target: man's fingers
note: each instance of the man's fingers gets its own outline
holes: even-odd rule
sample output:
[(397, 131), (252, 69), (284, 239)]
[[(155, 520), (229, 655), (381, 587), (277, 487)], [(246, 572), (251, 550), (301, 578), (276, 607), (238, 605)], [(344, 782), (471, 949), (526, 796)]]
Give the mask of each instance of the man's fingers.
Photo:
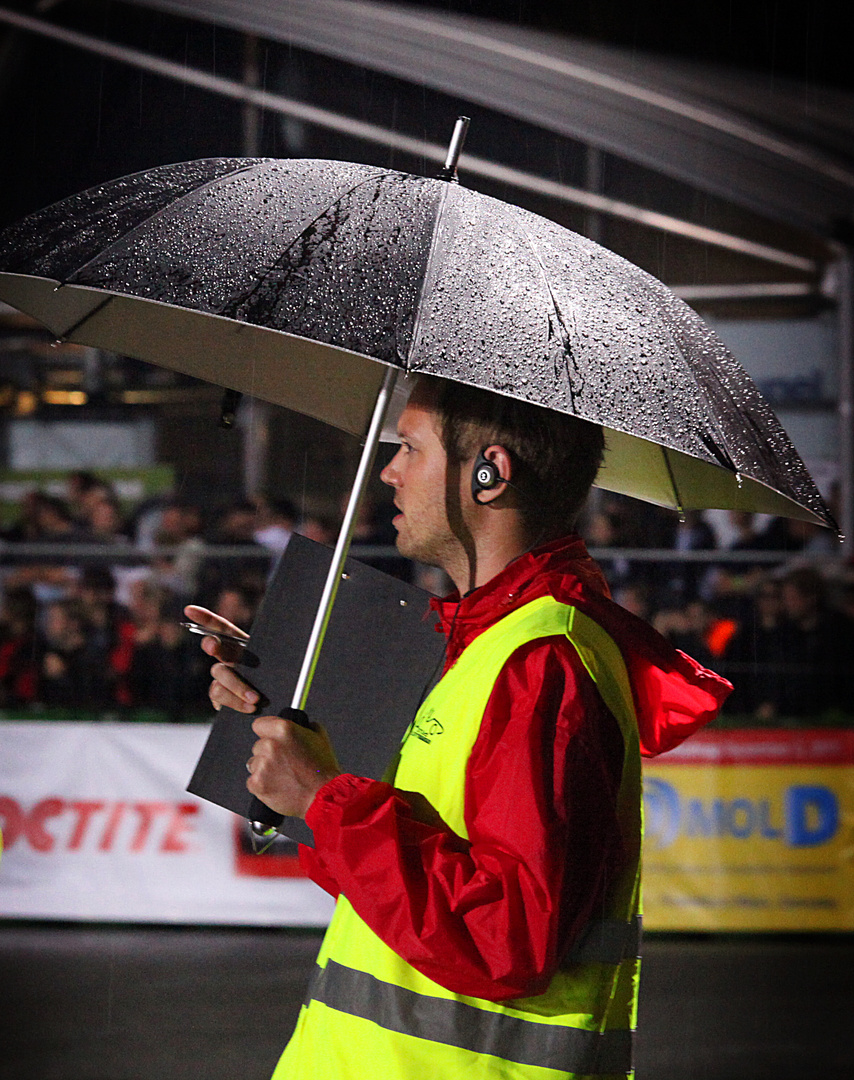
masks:
[(258, 692), (249, 687), (231, 667), (223, 663), (217, 663), (212, 667), (211, 672), (213, 679), (209, 692), (209, 696), (216, 709), (226, 706), (241, 712), (252, 713), (255, 709), (260, 699)]
[(230, 621), (204, 607), (193, 605), (189, 605), (184, 608), (184, 613), (187, 619), (197, 623), (214, 632), (229, 634), (248, 641), (249, 635)]
[(201, 649), (209, 655), (227, 664), (239, 663), (246, 655), (244, 648), (240, 645), (213, 637), (202, 637)]
[(263, 739), (275, 739), (282, 740), (288, 738), (293, 722), (276, 716), (263, 716), (253, 721), (252, 730), (259, 738), (258, 746)]

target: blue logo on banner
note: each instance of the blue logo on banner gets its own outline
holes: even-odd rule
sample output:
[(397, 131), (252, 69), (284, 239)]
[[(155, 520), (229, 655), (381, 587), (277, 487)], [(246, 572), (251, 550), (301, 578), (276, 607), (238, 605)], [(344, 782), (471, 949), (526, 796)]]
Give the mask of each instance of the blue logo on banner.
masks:
[(781, 806), (773, 807), (769, 799), (738, 798), (705, 800), (695, 797), (685, 797), (671, 784), (657, 778), (646, 778), (644, 785), (645, 832), (648, 843), (658, 850), (671, 845), (679, 835), (690, 837), (730, 837), (740, 839), (755, 837), (781, 841), (792, 848), (814, 847), (827, 842), (835, 836), (839, 826), (839, 805), (836, 795), (828, 788), (817, 785), (794, 785), (785, 790)]

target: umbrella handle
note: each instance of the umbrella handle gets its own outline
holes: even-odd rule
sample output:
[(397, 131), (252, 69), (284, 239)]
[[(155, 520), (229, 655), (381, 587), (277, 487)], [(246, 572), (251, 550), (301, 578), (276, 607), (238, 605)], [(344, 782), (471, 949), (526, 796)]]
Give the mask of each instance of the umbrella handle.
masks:
[[(247, 816), (253, 831), (262, 836), (267, 835), (268, 829), (277, 829), (284, 822), (284, 816), (273, 810), (253, 794)], [(286, 705), (279, 713), (279, 717), (289, 720), (303, 727), (311, 728), (311, 724), (306, 711)]]

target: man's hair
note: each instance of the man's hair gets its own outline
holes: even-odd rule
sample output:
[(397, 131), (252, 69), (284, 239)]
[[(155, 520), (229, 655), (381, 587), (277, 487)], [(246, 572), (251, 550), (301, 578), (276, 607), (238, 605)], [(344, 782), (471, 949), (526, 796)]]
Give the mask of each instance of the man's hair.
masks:
[(484, 447), (495, 444), (507, 449), (513, 464), (513, 487), (519, 494), (519, 512), (531, 540), (538, 542), (559, 537), (572, 531), (600, 466), (605, 446), (602, 426), (546, 408), (447, 380), (436, 379), (435, 408), (441, 419), (443, 445), (450, 461), (457, 463), (470, 460)]

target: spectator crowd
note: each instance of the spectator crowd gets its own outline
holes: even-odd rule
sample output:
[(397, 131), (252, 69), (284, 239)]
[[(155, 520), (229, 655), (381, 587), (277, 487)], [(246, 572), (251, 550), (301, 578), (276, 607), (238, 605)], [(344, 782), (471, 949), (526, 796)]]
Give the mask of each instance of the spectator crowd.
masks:
[[(174, 720), (208, 716), (209, 659), (199, 650), (198, 641), (181, 626), (183, 606), (191, 601), (215, 609), (238, 625), (249, 630), (273, 568), (295, 529), (320, 542), (334, 543), (338, 523), (319, 517), (299, 517), (293, 504), (285, 499), (258, 497), (221, 506), (208, 520), (202, 507), (178, 498), (154, 498), (125, 513), (110, 484), (89, 471), (69, 474), (62, 497), (33, 489), (22, 499), (16, 521), (0, 533), (3, 544), (3, 566), (0, 572), (0, 710), (18, 715), (23, 710), (42, 715), (93, 714), (162, 715)], [(394, 531), (378, 532), (366, 517), (358, 523), (357, 538), (366, 543), (389, 543)]]
[[(21, 503), (17, 520), (3, 532), (4, 565), (0, 579), (0, 711), (44, 715), (124, 713), (182, 719), (207, 717), (208, 660), (179, 622), (187, 601), (213, 608), (248, 630), (271, 574), (294, 529), (327, 544), (334, 541), (338, 522), (321, 518), (301, 519), (288, 500), (259, 497), (226, 505), (209, 521), (200, 506), (177, 498), (153, 499), (126, 514), (109, 483), (87, 471), (68, 476), (63, 498), (32, 490)], [(580, 529), (596, 553), (616, 600), (653, 624), (678, 647), (731, 679), (735, 687), (726, 712), (750, 723), (854, 723), (854, 576), (838, 555), (834, 536), (806, 523), (736, 512), (674, 513), (598, 491)], [(390, 548), (395, 536), (380, 508), (371, 507), (357, 523), (356, 542), (389, 546), (389, 557), (370, 561), (400, 576), (408, 567)], [(86, 558), (62, 557), (62, 547), (71, 544), (86, 545)], [(51, 544), (50, 554), (33, 555), (27, 544)], [(652, 548), (674, 553), (665, 557), (643, 557)], [(127, 558), (128, 543), (146, 559)]]

